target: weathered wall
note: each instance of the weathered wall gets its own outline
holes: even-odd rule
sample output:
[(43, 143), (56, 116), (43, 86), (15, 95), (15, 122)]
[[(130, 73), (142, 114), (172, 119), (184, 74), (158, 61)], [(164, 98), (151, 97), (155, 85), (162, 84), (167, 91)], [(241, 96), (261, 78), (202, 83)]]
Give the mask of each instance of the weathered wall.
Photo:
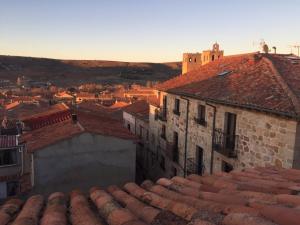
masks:
[(135, 119), (132, 115), (128, 113), (123, 111), (123, 117), (124, 127), (128, 129), (129, 126), (130, 128), (130, 132), (134, 134), (136, 134), (136, 130)]
[[(236, 169), (240, 169), (248, 167), (274, 165), (289, 168), (293, 167), (294, 156), (295, 152), (299, 147), (299, 130), (297, 135), (296, 133), (297, 125), (296, 121), (260, 112), (247, 110), (223, 105), (212, 104), (216, 106), (216, 128), (224, 130), (225, 113), (230, 112), (237, 115), (237, 120), (236, 133), (239, 137), (238, 141), (237, 158), (229, 158), (215, 151), (214, 152), (213, 168), (215, 172), (222, 170), (222, 161), (229, 163)], [(196, 145), (204, 149), (204, 159), (205, 173), (210, 173), (212, 145), (213, 118), (214, 114), (213, 107), (207, 104), (203, 101), (189, 98), (190, 103), (189, 110), (187, 152), (187, 158), (196, 158)], [(179, 149), (180, 155), (179, 166), (170, 160), (166, 159), (166, 167), (165, 176), (170, 176), (172, 173), (172, 167), (176, 167), (179, 175), (183, 174), (182, 168), (184, 168), (185, 140), (187, 101), (179, 96), (167, 94), (167, 122), (156, 121), (150, 118), (150, 131), (156, 135), (156, 142), (151, 145), (156, 146), (161, 145), (165, 148), (164, 141), (160, 136), (161, 125), (166, 123), (166, 139), (169, 143), (173, 141), (173, 131), (178, 132), (179, 138)], [(198, 111), (198, 104), (206, 105), (206, 126), (202, 126), (195, 121)], [(180, 116), (173, 113), (175, 98), (180, 99)], [(160, 150), (163, 154), (165, 150)], [(149, 110), (154, 111), (154, 108)], [(298, 139), (296, 140), (296, 134)]]
[(135, 180), (135, 144), (130, 140), (125, 140), (113, 137), (85, 133), (63, 141), (40, 150), (34, 153), (34, 160), (35, 170), (34, 168), (35, 186), (32, 192), (45, 193), (45, 194), (56, 191), (62, 191), (69, 192), (75, 187), (86, 190), (95, 185), (105, 187), (112, 184), (121, 185), (126, 182)]

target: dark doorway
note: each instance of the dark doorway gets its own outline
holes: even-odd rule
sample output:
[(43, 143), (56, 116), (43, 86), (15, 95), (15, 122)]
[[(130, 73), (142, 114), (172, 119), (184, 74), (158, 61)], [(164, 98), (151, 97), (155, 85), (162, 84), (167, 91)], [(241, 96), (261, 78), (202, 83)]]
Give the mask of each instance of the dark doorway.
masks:
[(173, 134), (173, 161), (177, 163), (178, 163), (179, 159), (179, 155), (178, 142), (178, 134), (179, 133), (175, 132)]
[(198, 146), (196, 148), (196, 156), (197, 162), (196, 171), (198, 175), (202, 175), (204, 171), (203, 155), (203, 148), (202, 148)]

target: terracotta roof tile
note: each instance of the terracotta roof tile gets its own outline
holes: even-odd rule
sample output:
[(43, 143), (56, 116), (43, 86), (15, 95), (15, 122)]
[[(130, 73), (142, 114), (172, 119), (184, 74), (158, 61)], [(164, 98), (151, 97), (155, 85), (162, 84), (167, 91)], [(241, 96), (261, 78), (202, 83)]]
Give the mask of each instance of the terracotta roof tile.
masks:
[[(109, 186), (106, 191), (96, 187), (91, 189), (89, 197), (85, 194), (76, 189), (70, 193), (70, 203), (63, 192), (50, 195), (45, 206), (43, 196), (37, 195), (29, 198), (22, 207), (22, 201), (14, 199), (8, 200), (0, 207), (0, 224), (6, 225), (10, 224), (17, 225), (37, 224), (46, 225), (44, 224), (62, 225), (70, 223), (74, 225), (99, 225), (103, 224), (114, 225), (143, 225), (147, 224), (156, 225), (238, 225), (242, 224), (253, 225), (298, 225), (300, 220), (299, 205), (299, 195), (300, 190), (296, 193), (297, 188), (293, 188), (294, 192), (287, 194), (264, 193), (260, 186), (252, 186), (254, 190), (240, 190), (240, 177), (244, 177), (243, 182), (246, 184), (253, 183), (253, 180), (261, 180), (265, 177), (269, 177), (263, 185), (271, 183), (273, 188), (286, 190), (290, 184), (300, 188), (299, 170), (269, 167), (263, 168), (246, 169), (243, 173), (234, 171), (228, 174), (220, 173), (210, 176), (199, 177), (193, 174), (187, 178), (175, 177), (171, 179), (159, 179), (156, 184), (150, 181), (145, 181), (139, 186), (134, 183), (128, 183), (123, 187)], [(238, 185), (236, 190), (226, 185), (217, 192), (205, 192), (201, 190), (202, 185), (215, 185), (220, 181), (226, 180)], [(288, 185), (282, 186), (285, 180)]]
[(63, 225), (67, 225), (67, 200), (64, 194), (62, 193), (56, 192), (58, 193), (54, 193), (49, 196), (46, 208), (43, 214), (43, 216), (41, 220), (41, 225), (56, 225), (58, 224)]
[(19, 211), (21, 207), (23, 202), (21, 200), (17, 199), (12, 199), (10, 200), (9, 200), (3, 204), (0, 210), (0, 223), (1, 225), (5, 225), (12, 221), (12, 219), (16, 216)]
[(39, 222), (39, 218), (44, 202), (44, 198), (40, 195), (36, 195), (31, 197), (26, 201), (26, 202), (21, 211), (16, 218), (12, 224), (13, 225), (26, 225), (30, 224), (37, 225)]

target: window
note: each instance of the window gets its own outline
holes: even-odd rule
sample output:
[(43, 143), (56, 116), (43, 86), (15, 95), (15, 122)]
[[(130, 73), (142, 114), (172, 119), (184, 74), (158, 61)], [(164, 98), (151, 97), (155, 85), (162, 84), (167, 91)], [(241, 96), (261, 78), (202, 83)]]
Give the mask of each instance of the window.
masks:
[(19, 187), (19, 183), (16, 181), (10, 181), (12, 182), (7, 182), (7, 194), (8, 198), (10, 196), (14, 196), (18, 194)]
[(202, 150), (204, 149), (199, 146), (196, 146), (196, 163), (197, 161), (196, 171), (198, 175), (202, 175), (204, 171), (203, 153), (204, 151)]
[(173, 161), (177, 163), (179, 162), (179, 156), (178, 141), (178, 134), (179, 133), (175, 132), (173, 134)]
[(165, 160), (164, 156), (161, 156), (160, 161), (160, 166), (163, 171), (165, 171)]
[(127, 124), (127, 128), (130, 132), (131, 128), (130, 130), (130, 124)]
[(164, 139), (166, 139), (166, 126), (164, 125), (162, 125), (161, 133), (161, 137)]
[(180, 115), (180, 100), (179, 99), (175, 99), (174, 112), (173, 110), (174, 114), (179, 115)]
[(189, 58), (189, 62), (192, 62), (192, 58)]
[(215, 57), (216, 56), (212, 55), (212, 61), (214, 61)]
[(166, 120), (167, 114), (167, 96), (165, 96), (167, 95), (163, 96), (163, 105), (162, 114), (163, 120)]
[(206, 126), (205, 116), (206, 114), (206, 107), (203, 105), (198, 105), (198, 114), (196, 120), (197, 123), (201, 125)]
[(17, 149), (8, 149), (4, 150), (0, 150), (0, 166), (4, 166), (17, 164)]
[(139, 135), (141, 139), (143, 136), (143, 128), (140, 124), (139, 128), (140, 132), (139, 130)]
[(197, 61), (196, 57), (194, 60), (195, 64)]
[(231, 113), (227, 112), (225, 115), (225, 148), (228, 150), (234, 150), (235, 148), (236, 130), (236, 114)]
[(155, 134), (153, 132), (151, 135), (151, 140), (152, 144), (155, 144)]
[(177, 170), (174, 166), (172, 169), (173, 169), (173, 176), (177, 176)]

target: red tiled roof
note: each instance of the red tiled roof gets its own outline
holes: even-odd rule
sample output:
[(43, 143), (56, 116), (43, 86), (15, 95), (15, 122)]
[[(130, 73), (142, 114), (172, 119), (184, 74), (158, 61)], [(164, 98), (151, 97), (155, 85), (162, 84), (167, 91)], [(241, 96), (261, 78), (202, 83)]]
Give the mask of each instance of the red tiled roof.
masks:
[(137, 117), (144, 120), (148, 120), (149, 116), (149, 103), (145, 100), (139, 100), (126, 107), (124, 107), (124, 111)]
[(33, 152), (40, 149), (63, 140), (65, 140), (83, 132), (81, 128), (76, 124), (72, 123), (71, 119), (67, 120), (50, 125), (42, 127), (43, 128), (33, 130), (25, 133), (21, 136), (21, 140), (25, 142), (27, 147), (28, 152)]
[(42, 127), (57, 123), (70, 119), (71, 115), (71, 112), (69, 108), (64, 104), (59, 104), (45, 112), (40, 113), (32, 115), (32, 116), (23, 120), (24, 124), (32, 130), (41, 128)]
[(0, 135), (0, 148), (7, 148), (16, 147), (17, 145), (17, 137), (14, 135)]
[[(255, 53), (235, 56), (228, 56), (216, 61), (205, 65), (185, 75), (180, 76), (160, 84), (157, 88), (171, 93), (189, 96), (215, 102), (266, 111), (293, 117), (300, 117), (300, 64), (295, 64), (289, 59), (289, 55), (276, 55)], [(217, 74), (230, 70), (229, 74), (221, 76)]]
[(88, 112), (80, 110), (76, 111), (79, 124), (72, 122), (71, 118), (61, 121), (27, 132), (23, 134), (21, 140), (26, 142), (27, 148), (29, 152), (33, 152), (40, 149), (56, 143), (70, 138), (74, 136), (82, 133), (87, 132), (108, 136), (118, 137), (118, 138), (134, 140), (137, 138), (130, 133), (127, 129), (123, 127), (122, 123), (106, 114), (100, 114), (93, 112)]
[(77, 111), (78, 119), (79, 123), (82, 125), (85, 130), (85, 131), (102, 135), (107, 136), (111, 136), (126, 139), (136, 140), (136, 137), (132, 134), (125, 128), (123, 126), (122, 122), (106, 114), (100, 114), (91, 112), (87, 112), (79, 110)]
[(29, 198), (22, 208), (23, 202), (16, 199), (6, 201), (0, 209), (0, 224), (5, 225), (9, 224), (18, 225), (30, 220), (32, 224), (40, 224), (44, 225), (55, 224), (67, 225), (69, 220), (74, 225), (106, 224), (111, 225), (143, 225), (147, 224), (168, 225), (238, 225), (242, 224), (257, 225), (298, 225), (300, 220), (300, 199), (298, 195), (300, 191), (300, 171), (293, 169), (282, 169), (270, 167), (266, 168), (245, 169), (243, 172), (237, 171), (204, 176), (191, 175), (186, 178), (178, 177), (160, 179), (155, 183), (148, 181), (143, 182), (141, 187), (134, 183), (127, 183), (123, 187), (111, 186), (104, 190), (94, 186), (87, 195), (76, 189), (70, 193), (70, 202), (65, 194), (57, 192), (49, 196), (47, 204), (41, 195), (36, 195)]

